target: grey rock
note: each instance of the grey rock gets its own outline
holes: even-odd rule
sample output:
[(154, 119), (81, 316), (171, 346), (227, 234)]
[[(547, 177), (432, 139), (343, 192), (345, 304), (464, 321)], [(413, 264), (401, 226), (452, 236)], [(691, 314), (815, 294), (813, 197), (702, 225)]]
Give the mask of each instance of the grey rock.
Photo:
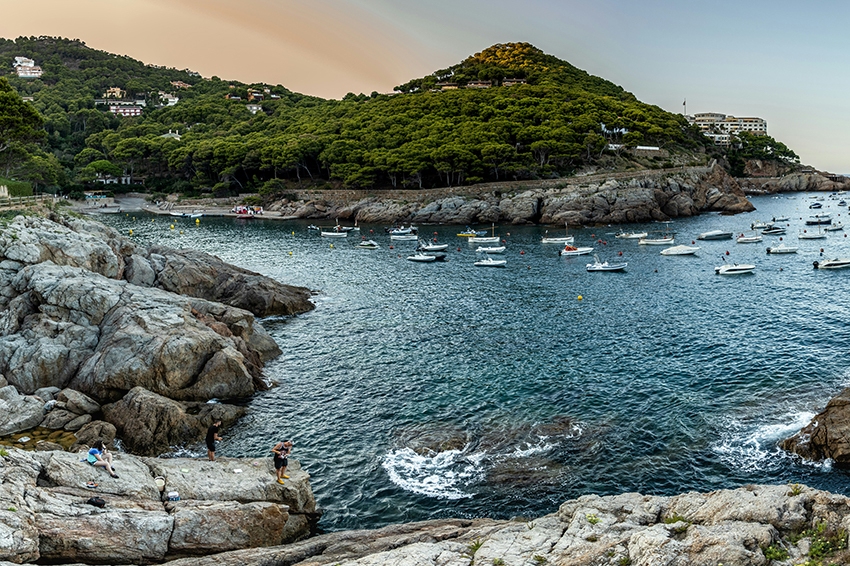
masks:
[(156, 274), (150, 262), (141, 255), (135, 254), (126, 259), (126, 266), (124, 274), (124, 278), (130, 283), (134, 285), (149, 287), (154, 285), (156, 278)]
[(65, 403), (66, 409), (78, 415), (90, 415), (100, 412), (100, 405), (95, 401), (81, 392), (66, 388), (57, 394), (56, 399), (61, 402)]
[(47, 414), (41, 424), (42, 427), (55, 430), (62, 429), (70, 422), (78, 417), (75, 413), (62, 409), (57, 409), (55, 408)]
[(88, 414), (78, 416), (66, 424), (63, 428), (67, 431), (72, 432), (76, 432), (85, 425), (92, 421), (92, 416)]
[(104, 445), (109, 448), (113, 448), (113, 443), (117, 433), (115, 425), (102, 421), (92, 421), (79, 429), (75, 433), (79, 444), (87, 447), (91, 447), (95, 441), (99, 440), (103, 441)]
[(41, 399), (31, 396), (21, 396), (13, 385), (0, 388), (0, 436), (31, 429), (39, 425), (44, 417), (44, 404)]
[(60, 388), (51, 386), (38, 389), (32, 394), (35, 396), (40, 397), (43, 401), (48, 402), (55, 399), (57, 394), (61, 391)]
[(41, 440), (36, 443), (35, 450), (38, 451), (64, 451), (64, 447), (57, 443), (45, 440)]
[(169, 545), (170, 552), (176, 554), (187, 554), (204, 555), (240, 549), (279, 545), (285, 542), (283, 536), (288, 517), (287, 506), (266, 502), (253, 502), (244, 504), (231, 501), (181, 501), (167, 505), (175, 522)]
[(809, 424), (792, 436), (782, 441), (780, 445), (784, 450), (794, 453), (806, 459), (816, 461), (822, 461), (828, 458), (834, 460), (837, 465), (844, 467), (850, 466), (850, 430), (850, 388), (846, 388), (829, 401), (823, 411), (814, 416)]

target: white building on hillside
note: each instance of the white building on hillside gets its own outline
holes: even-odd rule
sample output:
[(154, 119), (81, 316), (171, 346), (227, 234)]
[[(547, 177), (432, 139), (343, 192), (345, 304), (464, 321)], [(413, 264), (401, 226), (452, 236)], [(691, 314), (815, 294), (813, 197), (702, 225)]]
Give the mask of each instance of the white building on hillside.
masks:
[(685, 117), (690, 124), (698, 126), (706, 136), (712, 138), (717, 145), (729, 146), (732, 136), (741, 132), (746, 132), (756, 135), (767, 135), (767, 121), (757, 117), (738, 117), (717, 113), (699, 113)]
[(40, 66), (35, 65), (35, 61), (25, 57), (17, 56), (13, 62), (13, 66), (19, 78), (41, 78), (43, 71)]

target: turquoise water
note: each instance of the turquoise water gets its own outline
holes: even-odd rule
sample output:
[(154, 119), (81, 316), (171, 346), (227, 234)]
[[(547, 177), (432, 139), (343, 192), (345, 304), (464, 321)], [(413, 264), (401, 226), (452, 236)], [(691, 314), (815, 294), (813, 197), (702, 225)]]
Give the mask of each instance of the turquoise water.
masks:
[[(295, 455), (311, 475), (325, 530), (375, 527), (394, 522), (453, 516), (529, 517), (551, 512), (563, 501), (588, 493), (611, 494), (632, 491), (656, 494), (735, 487), (750, 482), (797, 482), (850, 494), (850, 476), (830, 466), (801, 463), (776, 449), (776, 442), (800, 428), (850, 380), (847, 365), (850, 270), (830, 272), (811, 269), (824, 247), (826, 257), (850, 257), (850, 238), (831, 232), (827, 240), (800, 241), (798, 255), (766, 255), (765, 248), (778, 243), (778, 236), (766, 236), (763, 243), (742, 245), (731, 241), (698, 241), (698, 256), (663, 257), (658, 247), (613, 238), (619, 226), (571, 230), (580, 245), (595, 245), (600, 258), (628, 261), (626, 273), (587, 273), (584, 268), (590, 257), (560, 258), (557, 245), (540, 245), (544, 227), (496, 227), (507, 243), (505, 269), (476, 268), (474, 247), (455, 235), (461, 227), (423, 227), (423, 231), (451, 244), (447, 263), (421, 264), (405, 261), (416, 242), (391, 243), (380, 225), (362, 229), (383, 247), (374, 251), (353, 249), (353, 241), (329, 241), (306, 229), (307, 222), (170, 219), (124, 216), (103, 218), (140, 242), (197, 248), (286, 283), (316, 288), (316, 311), (290, 319), (268, 318), (263, 323), (284, 351), (265, 371), (279, 386), (254, 396), (249, 417), (225, 433), (219, 451), (224, 456), (265, 456), (275, 440), (293, 438)], [(794, 246), (808, 211), (808, 196), (753, 198), (757, 212), (731, 217), (710, 214), (669, 224), (678, 244), (692, 242), (698, 233), (713, 229), (747, 231), (751, 222), (785, 214), (792, 216), (786, 242)], [(728, 278), (713, 274), (726, 250), (730, 261), (756, 263), (756, 274)], [(845, 217), (848, 211), (827, 198), (823, 209)], [(623, 228), (661, 230), (663, 223)]]

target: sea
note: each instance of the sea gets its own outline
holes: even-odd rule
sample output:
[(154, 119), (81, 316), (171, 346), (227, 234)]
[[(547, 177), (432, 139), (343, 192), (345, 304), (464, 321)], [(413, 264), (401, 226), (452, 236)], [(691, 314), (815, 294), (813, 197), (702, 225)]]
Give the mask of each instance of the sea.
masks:
[[(848, 231), (830, 232), (825, 240), (797, 240), (809, 214), (830, 212), (836, 222), (850, 219), (836, 196), (801, 194), (752, 197), (756, 212), (727, 216), (711, 213), (667, 223), (569, 228), (579, 246), (592, 246), (601, 260), (628, 262), (625, 273), (588, 273), (585, 266), (594, 256), (560, 257), (558, 245), (543, 245), (540, 238), (564, 233), (558, 226), (475, 226), (498, 234), (506, 245), (504, 269), (475, 267), (477, 245), (457, 236), (464, 226), (420, 226), (420, 235), (449, 245), (447, 261), (426, 264), (407, 261), (417, 242), (392, 242), (382, 225), (365, 225), (345, 239), (324, 239), (303, 221), (203, 217), (199, 220), (131, 213), (98, 217), (139, 243), (198, 249), (285, 283), (314, 289), (315, 311), (293, 317), (270, 317), (261, 321), (284, 353), (264, 368), (274, 387), (246, 401), (250, 415), (221, 434), (220, 456), (265, 458), (276, 441), (293, 439), (293, 455), (308, 473), (322, 514), (321, 531), (378, 527), (393, 523), (448, 517), (531, 518), (554, 512), (562, 502), (587, 494), (611, 495), (626, 492), (661, 495), (739, 487), (748, 483), (798, 483), (850, 495), (850, 475), (827, 462), (807, 463), (780, 450), (776, 443), (796, 432), (850, 382), (850, 270), (813, 270), (813, 261), (850, 256)], [(766, 236), (760, 244), (696, 240), (698, 233), (718, 229), (749, 234), (751, 223), (788, 215), (786, 236)], [(700, 246), (695, 256), (661, 256), (661, 248), (614, 237), (621, 230), (675, 233), (675, 243)], [(726, 262), (753, 263), (754, 274), (718, 276), (714, 268)], [(797, 254), (766, 255), (779, 241), (800, 247)], [(377, 251), (354, 248), (363, 237), (379, 243)], [(204, 455), (201, 444), (179, 453)], [(818, 197), (822, 210), (808, 209)]]

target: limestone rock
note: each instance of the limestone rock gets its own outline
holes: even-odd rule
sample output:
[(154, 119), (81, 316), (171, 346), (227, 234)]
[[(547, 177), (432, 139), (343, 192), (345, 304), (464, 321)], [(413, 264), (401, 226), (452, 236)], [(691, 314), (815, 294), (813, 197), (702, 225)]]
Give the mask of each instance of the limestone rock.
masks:
[(0, 515), (0, 560), (8, 560), (16, 563), (36, 560), (40, 557), (39, 550), (39, 537), (34, 514), (27, 506), (25, 496), (28, 490), (34, 487), (41, 467), (31, 453), (9, 448), (5, 457), (0, 457)]
[(139, 286), (150, 287), (154, 285), (156, 278), (156, 274), (153, 269), (150, 262), (144, 257), (138, 254), (134, 254), (126, 259), (126, 268), (124, 274), (124, 278), (130, 283)]
[(201, 298), (222, 303), (251, 312), (258, 316), (293, 315), (311, 310), (315, 307), (309, 300), (311, 294), (307, 288), (286, 286), (259, 274), (227, 264), (218, 258), (205, 253), (191, 250), (177, 250), (161, 247), (153, 247), (149, 252), (165, 259), (161, 265), (155, 265), (156, 278), (155, 283), (157, 287), (177, 294)]
[(78, 429), (75, 433), (78, 443), (88, 448), (92, 446), (96, 440), (101, 440), (107, 448), (113, 448), (113, 444), (117, 431), (114, 425), (103, 421), (93, 421)]
[(35, 396), (40, 397), (43, 401), (47, 402), (51, 401), (55, 399), (57, 394), (60, 392), (60, 388), (51, 386), (49, 387), (44, 387), (37, 390), (32, 394)]
[(0, 388), (0, 436), (30, 429), (40, 424), (44, 417), (44, 403), (38, 397), (20, 395), (13, 385)]
[(821, 461), (829, 458), (835, 461), (836, 465), (844, 467), (850, 466), (850, 419), (850, 388), (846, 388), (830, 400), (824, 409), (814, 417), (810, 423), (794, 435), (782, 441), (780, 445), (783, 449), (797, 454), (806, 459), (817, 461)]
[(182, 499), (219, 501), (230, 500), (245, 503), (259, 501), (266, 501), (288, 505), (290, 514), (312, 514), (316, 512), (316, 504), (309, 482), (309, 474), (302, 470), (298, 461), (290, 458), (287, 473), (290, 477), (283, 485), (276, 483), (272, 458), (261, 458), (249, 460), (217, 457), (215, 463), (202, 459), (168, 458), (144, 458), (154, 476), (165, 477), (167, 491), (177, 491)]
[(104, 416), (109, 422), (114, 424), (119, 434), (130, 451), (137, 454), (154, 455), (167, 451), (170, 447), (198, 441), (205, 435), (208, 426), (217, 419), (221, 419), (225, 427), (231, 425), (245, 413), (245, 408), (222, 404), (192, 404), (194, 414), (188, 413), (186, 405), (149, 391), (141, 387), (135, 387), (119, 401), (103, 407)]
[(174, 521), (174, 526), (169, 545), (169, 551), (173, 554), (198, 554), (203, 555), (239, 549), (278, 545), (283, 543), (284, 527), (288, 518), (287, 506), (266, 502), (255, 502), (243, 504), (230, 501), (181, 501), (167, 504)]
[(59, 430), (57, 429), (62, 429), (70, 422), (78, 417), (78, 415), (70, 411), (62, 409), (54, 409), (47, 414), (40, 426), (50, 429)]
[(91, 422), (93, 418), (88, 414), (78, 416), (69, 422), (63, 427), (65, 431), (73, 432), (77, 431), (85, 425)]
[(100, 412), (100, 405), (95, 401), (84, 394), (74, 390), (65, 388), (56, 395), (57, 401), (64, 402), (67, 410), (79, 415), (90, 415)]
[(137, 500), (160, 501), (160, 494), (148, 467), (142, 459), (128, 454), (112, 452), (114, 468), (119, 477), (111, 478), (104, 469), (90, 465), (86, 460), (86, 452), (35, 452), (32, 457), (41, 464), (42, 470), (39, 479), (39, 486), (47, 488), (72, 488), (80, 490), (84, 493), (90, 493), (85, 488), (87, 482), (93, 481), (99, 484), (98, 493), (103, 496), (109, 495)]

